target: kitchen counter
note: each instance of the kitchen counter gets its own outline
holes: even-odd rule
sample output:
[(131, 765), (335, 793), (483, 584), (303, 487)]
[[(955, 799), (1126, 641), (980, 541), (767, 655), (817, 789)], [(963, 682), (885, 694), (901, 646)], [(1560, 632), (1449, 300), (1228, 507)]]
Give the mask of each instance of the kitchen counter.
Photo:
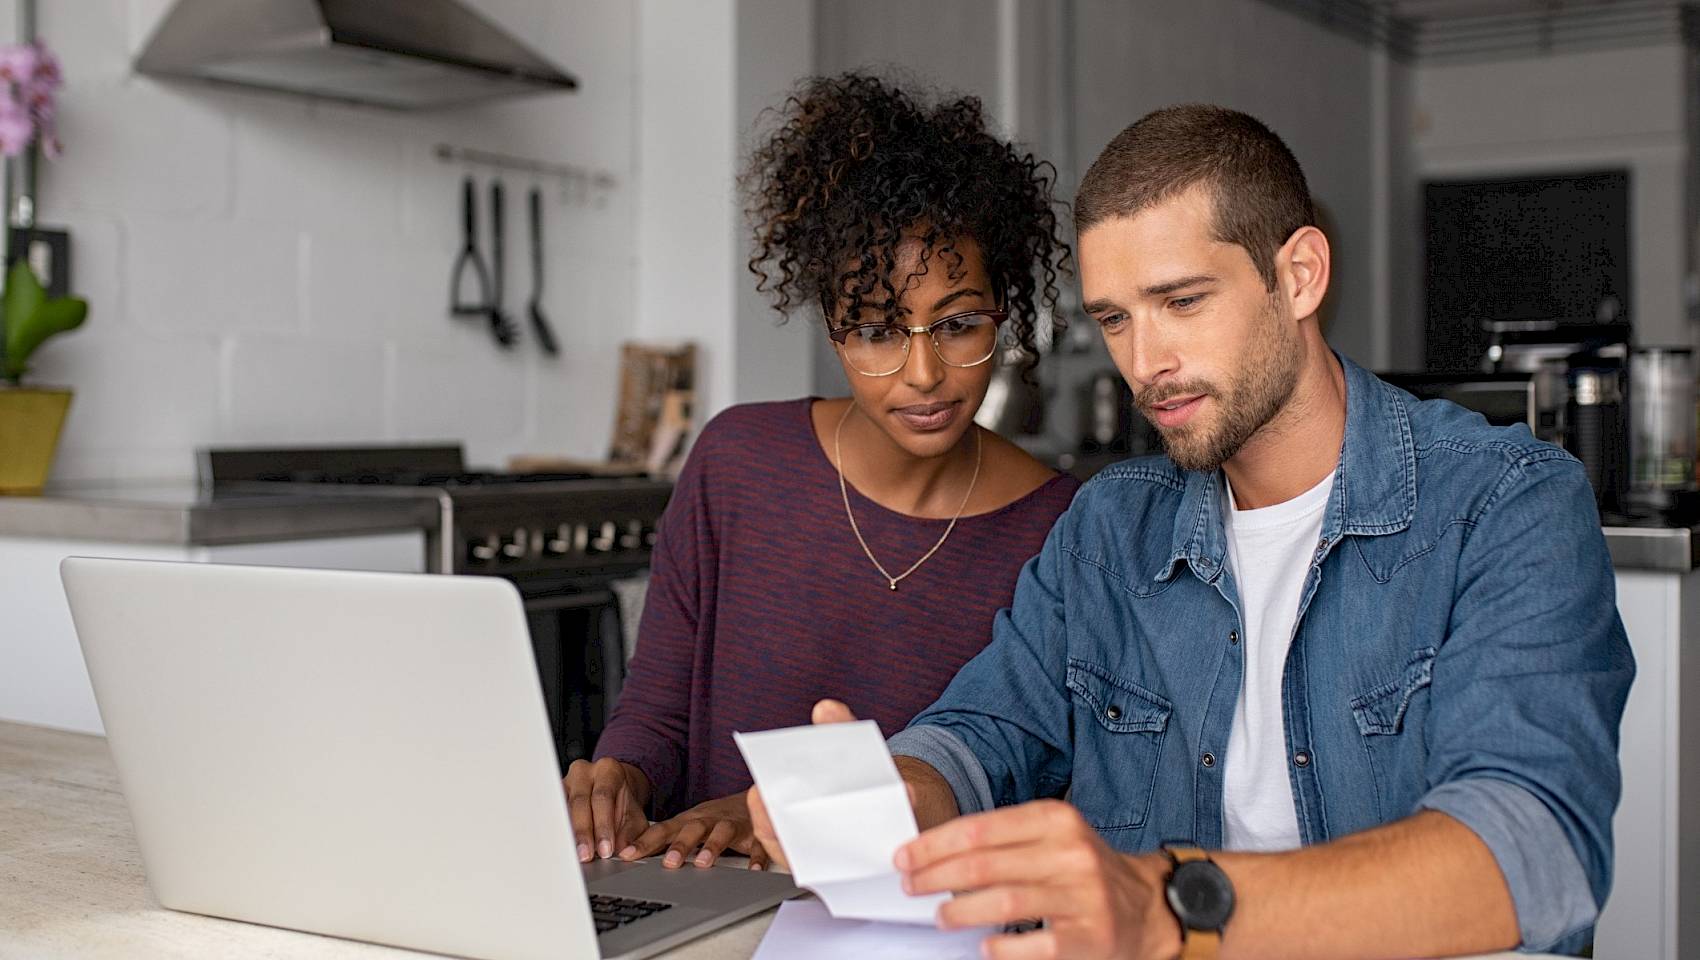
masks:
[(1608, 526), (1603, 528), (1614, 569), (1685, 574), (1700, 567), (1700, 527), (1630, 526)]
[[(365, 496), (249, 494), (211, 494), (190, 483), (61, 488), (38, 497), (0, 497), (0, 536), (195, 546), (208, 546), (345, 536), (405, 529), (434, 531), (440, 519), (437, 504), (419, 495)], [(1604, 531), (1615, 568), (1684, 573), (1700, 568), (1700, 527), (1605, 526)]]
[(209, 546), (348, 536), (406, 529), (434, 530), (438, 522), (438, 506), (428, 498), (318, 495), (214, 495), (190, 483), (61, 488), (38, 497), (0, 497), (0, 536), (192, 546)]
[[(310, 960), (422, 960), (435, 955), (166, 910), (157, 904), (146, 885), (140, 854), (105, 739), (0, 721), (0, 956), (89, 960), (258, 956), (295, 957)], [(776, 911), (770, 910), (662, 954), (668, 960), (746, 960), (754, 954)], [(1531, 955), (1500, 954), (1493, 960), (1539, 960)]]
[[(295, 957), (316, 960), (424, 960), (435, 955), (172, 911), (160, 907), (146, 885), (139, 851), (105, 739), (0, 721), (0, 957), (73, 958), (80, 960), (147, 960), (151, 958)], [(669, 960), (748, 960), (775, 914), (769, 911), (663, 954)]]

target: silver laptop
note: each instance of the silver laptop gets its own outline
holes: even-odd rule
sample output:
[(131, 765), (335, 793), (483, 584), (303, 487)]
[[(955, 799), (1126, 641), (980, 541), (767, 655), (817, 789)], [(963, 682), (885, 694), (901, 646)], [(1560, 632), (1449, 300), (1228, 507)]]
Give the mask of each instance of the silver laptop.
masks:
[(520, 597), (505, 580), (71, 558), (60, 569), (152, 890), (171, 909), (477, 958), (639, 958), (760, 911), (796, 893), (788, 876), (730, 867), (664, 870), (658, 862), (578, 864)]

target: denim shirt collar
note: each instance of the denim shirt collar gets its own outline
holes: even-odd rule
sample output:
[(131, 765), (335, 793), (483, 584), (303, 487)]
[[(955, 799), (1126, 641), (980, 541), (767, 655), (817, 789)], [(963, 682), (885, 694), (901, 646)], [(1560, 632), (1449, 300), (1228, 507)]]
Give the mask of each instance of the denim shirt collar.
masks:
[[(1416, 508), (1416, 458), (1409, 417), (1401, 393), (1336, 352), (1343, 371), (1346, 388), (1346, 422), (1341, 454), (1324, 519), (1318, 557), (1324, 556), (1343, 535), (1380, 536), (1399, 532), (1409, 527)], [(1185, 491), (1173, 525), (1171, 556), (1153, 578), (1160, 581), (1172, 576), (1177, 564), (1184, 559), (1199, 578), (1213, 584), (1223, 573), (1228, 548), (1221, 510), (1223, 491), (1219, 470), (1209, 473), (1186, 471)]]

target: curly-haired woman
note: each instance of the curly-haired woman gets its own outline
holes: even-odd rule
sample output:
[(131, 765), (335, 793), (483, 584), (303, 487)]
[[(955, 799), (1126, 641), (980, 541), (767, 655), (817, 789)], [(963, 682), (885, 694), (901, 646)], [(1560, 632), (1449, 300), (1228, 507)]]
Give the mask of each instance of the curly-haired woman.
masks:
[(756, 869), (768, 862), (752, 835), (743, 793), (751, 782), (730, 733), (805, 723), (824, 690), (892, 733), (903, 728), (989, 640), (994, 617), (1010, 600), (1020, 568), (1037, 550), (1078, 485), (973, 422), (1005, 340), (1019, 344), (1032, 364), (1034, 330), (1068, 256), (1052, 206), (1050, 167), (988, 133), (979, 101), (970, 97), (936, 104), (868, 75), (810, 79), (786, 104), (779, 127), (753, 155), (744, 179), (756, 244), (748, 266), (783, 311), (816, 308), (850, 383), (851, 397), (735, 406), (708, 423), (689, 458), (662, 523), (630, 677), (592, 762), (575, 761), (564, 780), (581, 859), (648, 856), (666, 850), (665, 865), (710, 864), (726, 849), (749, 854)]

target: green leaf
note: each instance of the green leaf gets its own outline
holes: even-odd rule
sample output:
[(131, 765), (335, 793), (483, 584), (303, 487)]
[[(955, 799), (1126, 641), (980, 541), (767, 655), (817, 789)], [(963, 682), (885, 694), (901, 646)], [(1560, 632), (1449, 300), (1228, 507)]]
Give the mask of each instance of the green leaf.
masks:
[(5, 379), (16, 380), (26, 371), (31, 354), (48, 338), (79, 327), (87, 315), (88, 303), (81, 299), (64, 297), (50, 300), (26, 262), (19, 260), (9, 272), (3, 298), (5, 341), (4, 369), (0, 373)]
[(6, 319), (8, 354), (12, 349), (13, 331), (20, 321), (32, 314), (46, 298), (45, 292), (26, 260), (20, 259), (15, 262), (7, 273), (3, 296), (0, 301)]

